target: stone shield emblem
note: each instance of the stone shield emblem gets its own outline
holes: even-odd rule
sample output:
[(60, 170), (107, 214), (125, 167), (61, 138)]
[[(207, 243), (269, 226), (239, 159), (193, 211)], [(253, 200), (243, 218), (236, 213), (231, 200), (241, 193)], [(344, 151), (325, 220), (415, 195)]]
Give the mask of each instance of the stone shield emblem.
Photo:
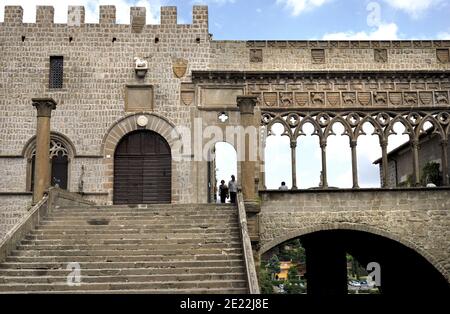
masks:
[(188, 62), (186, 59), (178, 58), (173, 61), (173, 71), (176, 77), (179, 78), (183, 77), (186, 73), (187, 68), (188, 66)]

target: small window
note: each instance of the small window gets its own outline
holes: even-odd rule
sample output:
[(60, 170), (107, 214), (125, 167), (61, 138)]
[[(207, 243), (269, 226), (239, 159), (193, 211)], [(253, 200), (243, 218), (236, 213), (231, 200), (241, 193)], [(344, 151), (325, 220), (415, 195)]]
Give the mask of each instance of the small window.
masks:
[(49, 84), (49, 88), (62, 88), (63, 86), (63, 56), (51, 56), (50, 59), (50, 65)]

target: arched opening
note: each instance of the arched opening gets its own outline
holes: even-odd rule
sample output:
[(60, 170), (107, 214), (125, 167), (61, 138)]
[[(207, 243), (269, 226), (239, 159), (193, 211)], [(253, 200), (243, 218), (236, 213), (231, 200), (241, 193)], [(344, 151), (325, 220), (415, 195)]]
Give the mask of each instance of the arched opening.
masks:
[(285, 127), (280, 123), (274, 123), (271, 127), (269, 135), (266, 140), (265, 153), (264, 151), (265, 159), (265, 184), (267, 189), (279, 189), (283, 181), (289, 189), (292, 188), (292, 167), (290, 141), (288, 136), (284, 135)]
[[(227, 197), (223, 198), (225, 191), (221, 187), (221, 181), (223, 180), (228, 189), (230, 179), (233, 174), (237, 183), (238, 178), (237, 173), (238, 173), (237, 164), (237, 154), (235, 148), (230, 144), (226, 142), (219, 142), (214, 145), (208, 162), (209, 192), (209, 202), (220, 203), (225, 200), (225, 203), (230, 203), (231, 199), (230, 190), (228, 190)], [(221, 189), (222, 191), (222, 200), (221, 197)]]
[(159, 204), (171, 202), (171, 152), (169, 144), (162, 136), (155, 132), (147, 130), (139, 130), (128, 133), (121, 139), (116, 148), (114, 156), (114, 189), (113, 200), (114, 204)]
[(374, 126), (369, 122), (365, 122), (362, 126), (363, 135), (360, 135), (357, 140), (357, 158), (359, 186), (362, 188), (378, 188), (381, 186), (380, 175), (378, 165), (373, 162), (382, 154), (378, 135), (376, 135)]
[[(51, 186), (57, 186), (62, 189), (69, 189), (70, 175), (70, 165), (71, 161), (74, 157), (74, 150), (70, 142), (61, 135), (52, 133), (51, 136), (49, 152), (51, 173), (50, 174), (50, 178)], [(34, 187), (36, 148), (35, 138), (32, 138), (26, 146), (24, 150), (24, 156), (28, 159), (27, 168), (27, 191), (33, 191)]]
[(318, 136), (314, 135), (314, 126), (310, 123), (306, 123), (303, 127), (304, 136), (298, 137), (296, 149), (297, 161), (296, 165), (297, 169), (297, 186), (302, 189), (321, 187), (321, 150)]
[[(369, 232), (343, 229), (337, 229), (312, 232), (284, 242), (270, 249), (262, 254), (262, 279), (261, 286), (277, 292), (276, 286), (289, 287), (292, 281), (298, 283), (299, 289), (283, 289), (285, 294), (292, 290), (296, 293), (306, 293), (314, 295), (342, 295), (350, 293), (379, 293), (388, 295), (401, 294), (433, 294), (444, 295), (450, 293), (450, 288), (446, 278), (423, 256), (413, 249), (395, 240)], [(282, 271), (282, 264), (289, 262), (290, 268), (295, 268), (300, 276), (296, 279), (292, 270), (290, 279), (283, 283), (273, 280), (273, 273), (279, 276)], [(360, 270), (352, 269), (353, 266)]]
[(332, 126), (333, 135), (328, 136), (327, 141), (327, 155), (330, 156), (327, 160), (328, 178), (328, 183), (329, 187), (342, 188), (352, 188), (352, 158), (348, 135), (344, 135), (345, 127), (341, 122), (335, 122)]

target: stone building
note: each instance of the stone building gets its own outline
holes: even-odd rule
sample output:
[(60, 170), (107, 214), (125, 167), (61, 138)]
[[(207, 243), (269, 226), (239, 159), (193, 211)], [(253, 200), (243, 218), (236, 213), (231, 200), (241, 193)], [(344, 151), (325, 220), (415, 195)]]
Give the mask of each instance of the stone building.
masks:
[[(389, 166), (390, 172), (387, 185), (390, 187), (405, 186), (411, 183), (407, 181), (413, 176), (412, 158), (413, 159), (411, 146), (410, 142), (406, 142), (388, 153)], [(441, 140), (438, 134), (433, 133), (434, 129), (423, 134), (420, 138), (419, 162), (420, 174), (421, 179), (427, 181), (427, 179), (423, 177), (423, 167), (428, 163), (435, 163), (439, 164), (439, 168), (440, 176), (442, 176), (442, 157)], [(381, 157), (374, 162), (374, 164), (381, 164)], [(426, 182), (429, 183), (433, 183), (436, 185), (440, 185), (443, 183), (439, 182)], [(450, 147), (447, 147), (447, 154), (450, 153)], [(380, 165), (380, 176), (382, 172), (382, 168)], [(449, 163), (446, 167), (450, 167)]]
[[(22, 23), (22, 7), (6, 6), (4, 21), (0, 28), (2, 79), (0, 154), (1, 172), (0, 190), (2, 197), (1, 212), (3, 233), (21, 216), (31, 201), (35, 124), (35, 111), (31, 106), (31, 97), (52, 97), (58, 105), (51, 120), (52, 143), (58, 146), (64, 156), (60, 162), (67, 169), (63, 181), (69, 191), (82, 192), (86, 198), (105, 204), (113, 202), (114, 183), (113, 164), (115, 146), (124, 134), (139, 129), (136, 120), (141, 114), (149, 120), (144, 128), (156, 130), (170, 143), (170, 133), (175, 126), (185, 126), (193, 130), (195, 118), (201, 118), (205, 125), (237, 124), (236, 95), (259, 95), (259, 107), (372, 107), (379, 104), (397, 108), (404, 96), (408, 107), (448, 104), (448, 81), (432, 74), (449, 69), (449, 41), (214, 41), (208, 32), (208, 7), (198, 6), (193, 7), (193, 23), (188, 25), (177, 24), (176, 7), (162, 7), (160, 25), (145, 24), (145, 8), (131, 8), (129, 25), (116, 24), (114, 6), (100, 6), (99, 24), (84, 23), (84, 7), (69, 7), (67, 24), (53, 24), (53, 7), (37, 6), (36, 23)], [(171, 161), (170, 201), (174, 203), (206, 202), (208, 198), (207, 163), (184, 157), (182, 162)], [(148, 72), (142, 79), (135, 72), (135, 57), (147, 60)], [(411, 79), (410, 72), (430, 72), (429, 78)], [(216, 116), (224, 111), (230, 118), (222, 124)], [(322, 76), (323, 71), (330, 71), (334, 77)], [(361, 72), (378, 72), (367, 78)], [(393, 78), (389, 72), (397, 72), (400, 78)], [(58, 73), (49, 77), (54, 66)]]
[[(0, 27), (0, 236), (4, 236), (28, 211), (33, 201), (33, 188), (48, 181), (99, 205), (170, 203), (179, 206), (208, 203), (212, 198), (214, 163), (208, 159), (216, 142), (229, 141), (238, 153), (237, 177), (246, 205), (250, 235), (256, 257), (284, 241), (318, 231), (345, 228), (382, 236), (413, 250), (445, 280), (449, 281), (450, 263), (448, 248), (448, 187), (438, 191), (420, 190), (388, 190), (386, 183), (389, 176), (387, 149), (388, 139), (396, 122), (402, 122), (413, 141), (413, 157), (411, 161), (415, 183), (420, 182), (418, 144), (424, 123), (429, 122), (436, 126), (443, 145), (443, 160), (448, 160), (447, 147), (450, 130), (450, 40), (369, 41), (277, 41), (265, 40), (253, 41), (213, 40), (208, 27), (208, 7), (194, 5), (192, 24), (177, 24), (177, 7), (162, 7), (160, 24), (148, 26), (144, 8), (130, 8), (130, 24), (117, 24), (115, 6), (100, 6), (98, 23), (85, 23), (84, 7), (69, 6), (67, 24), (55, 24), (53, 7), (37, 6), (36, 23), (22, 23), (23, 9), (18, 6), (6, 6), (4, 20)], [(266, 191), (265, 186), (263, 149), (252, 160), (249, 156), (256, 146), (262, 146), (274, 123), (281, 123), (290, 139), (292, 175), (293, 191)], [(343, 123), (352, 152), (353, 190), (327, 190), (327, 148), (327, 139), (335, 122)], [(302, 134), (305, 122), (312, 124), (320, 141), (322, 169), (320, 190), (296, 191), (296, 138)], [(365, 122), (373, 124), (382, 149), (383, 189), (375, 191), (358, 190), (357, 141)], [(46, 148), (36, 144), (37, 119), (43, 118), (32, 105), (39, 107), (43, 103), (57, 108), (51, 111), (49, 159), (50, 178), (43, 177), (35, 184), (34, 174)], [(448, 163), (442, 162), (442, 173), (448, 178)], [(314, 239), (308, 242), (311, 248), (320, 249)], [(258, 145), (249, 144), (251, 136), (255, 136)], [(317, 261), (329, 260), (321, 252)], [(241, 127), (247, 132), (231, 133)], [(316, 269), (329, 269), (324, 264)]]

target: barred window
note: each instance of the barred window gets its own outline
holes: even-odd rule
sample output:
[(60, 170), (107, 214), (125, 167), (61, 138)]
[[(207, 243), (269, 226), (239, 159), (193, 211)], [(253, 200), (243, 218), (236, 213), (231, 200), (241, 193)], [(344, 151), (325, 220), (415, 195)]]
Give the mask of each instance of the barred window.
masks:
[(63, 56), (51, 56), (50, 59), (50, 63), (49, 84), (49, 88), (62, 88), (63, 86)]

